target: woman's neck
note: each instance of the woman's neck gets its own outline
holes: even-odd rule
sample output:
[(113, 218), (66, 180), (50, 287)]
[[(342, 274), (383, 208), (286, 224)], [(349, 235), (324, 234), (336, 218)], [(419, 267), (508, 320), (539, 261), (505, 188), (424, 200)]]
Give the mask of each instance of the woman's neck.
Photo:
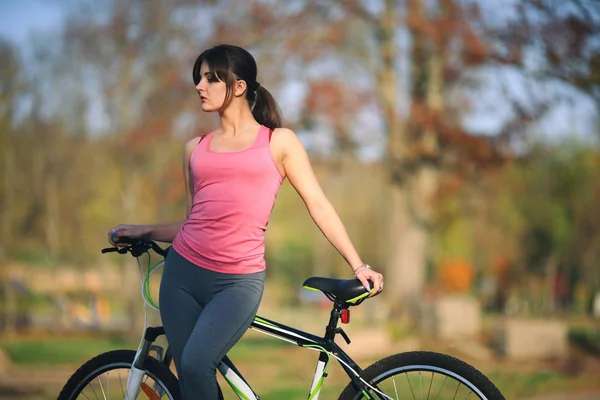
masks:
[(238, 133), (247, 129), (256, 127), (258, 124), (251, 112), (250, 107), (247, 105), (235, 104), (233, 101), (220, 115), (221, 129), (223, 133), (236, 135)]

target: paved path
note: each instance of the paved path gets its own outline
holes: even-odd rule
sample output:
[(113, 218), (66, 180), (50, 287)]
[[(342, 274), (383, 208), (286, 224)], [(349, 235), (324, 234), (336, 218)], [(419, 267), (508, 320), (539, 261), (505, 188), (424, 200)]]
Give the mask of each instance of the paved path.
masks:
[(558, 394), (551, 395), (531, 397), (518, 400), (600, 400), (600, 391), (593, 392), (586, 392), (570, 394), (556, 395)]
[[(53, 398), (61, 388), (77, 367), (76, 366), (68, 367), (44, 368), (35, 370), (18, 368), (10, 368), (10, 371), (0, 371), (0, 400), (11, 400), (37, 398), (44, 393), (54, 395), (43, 397)], [(521, 397), (517, 399), (506, 399), (509, 400), (600, 400), (600, 390), (595, 390), (591, 391), (582, 391), (577, 393), (553, 394), (543, 395), (531, 397)]]
[(10, 371), (0, 371), (0, 400), (8, 400), (50, 398), (56, 397), (62, 386), (68, 379), (77, 367), (66, 368), (58, 367), (56, 368), (47, 368), (32, 370), (33, 369), (10, 368)]

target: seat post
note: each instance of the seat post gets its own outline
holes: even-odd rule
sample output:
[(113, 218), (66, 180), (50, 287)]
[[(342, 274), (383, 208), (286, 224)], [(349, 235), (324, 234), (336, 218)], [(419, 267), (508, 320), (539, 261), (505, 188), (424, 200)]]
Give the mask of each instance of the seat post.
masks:
[(332, 309), (330, 315), (330, 319), (326, 329), (325, 340), (334, 340), (336, 334), (336, 330), (340, 316), (343, 305), (335, 301)]

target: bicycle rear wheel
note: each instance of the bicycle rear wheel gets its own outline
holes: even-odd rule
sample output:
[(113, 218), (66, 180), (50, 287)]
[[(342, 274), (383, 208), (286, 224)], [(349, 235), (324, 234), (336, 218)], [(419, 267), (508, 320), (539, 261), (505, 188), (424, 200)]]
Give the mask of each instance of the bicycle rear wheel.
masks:
[(367, 393), (369, 397), (362, 392), (358, 392), (350, 382), (338, 399), (345, 400), (355, 400), (364, 398), (379, 399), (437, 399), (441, 400), (456, 399), (505, 400), (503, 396), (490, 380), (477, 370), (464, 362), (453, 357), (439, 353), (418, 351), (396, 354), (376, 362), (364, 370), (361, 377), (380, 392), (370, 389)]
[[(127, 381), (136, 352), (132, 350), (115, 350), (100, 355), (93, 358), (80, 367), (67, 382), (58, 396), (58, 400), (95, 399), (125, 399)], [(146, 366), (146, 370), (137, 399), (164, 399), (177, 400), (181, 399), (178, 381), (168, 368), (153, 358), (148, 358)]]

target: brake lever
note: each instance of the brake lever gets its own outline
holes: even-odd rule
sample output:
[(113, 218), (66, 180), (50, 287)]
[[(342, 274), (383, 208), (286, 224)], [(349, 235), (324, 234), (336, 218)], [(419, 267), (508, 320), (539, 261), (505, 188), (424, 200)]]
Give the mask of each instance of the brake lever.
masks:
[(101, 253), (106, 254), (104, 253), (117, 252), (123, 254), (127, 253), (127, 248), (123, 247), (119, 248), (120, 247), (113, 247), (111, 248), (105, 248), (101, 250)]

